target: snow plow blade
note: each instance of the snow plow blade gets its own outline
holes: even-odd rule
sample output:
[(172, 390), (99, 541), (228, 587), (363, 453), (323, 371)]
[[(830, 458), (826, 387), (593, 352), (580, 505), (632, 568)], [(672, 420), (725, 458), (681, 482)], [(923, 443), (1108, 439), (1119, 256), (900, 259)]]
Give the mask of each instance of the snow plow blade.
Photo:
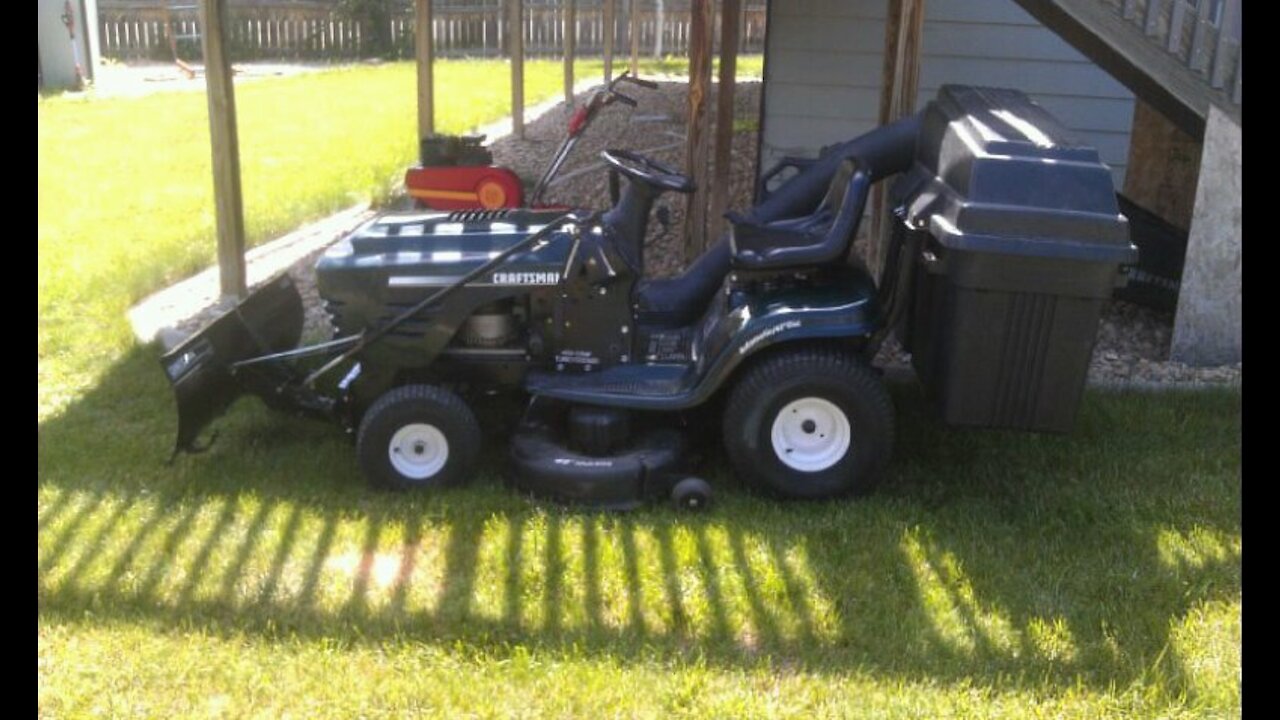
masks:
[(246, 389), (238, 379), (231, 365), (248, 359), (295, 348), (300, 340), (304, 317), (302, 299), (291, 278), (286, 274), (269, 281), (241, 302), (205, 326), (162, 357), (160, 361), (174, 391), (178, 412), (178, 429), (174, 451), (200, 452), (195, 442), (202, 430), (223, 413)]

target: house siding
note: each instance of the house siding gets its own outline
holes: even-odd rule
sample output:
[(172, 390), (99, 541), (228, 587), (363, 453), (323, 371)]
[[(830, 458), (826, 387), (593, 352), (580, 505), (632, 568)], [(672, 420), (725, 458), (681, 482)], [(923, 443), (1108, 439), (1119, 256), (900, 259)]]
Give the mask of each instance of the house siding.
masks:
[[(927, 0), (923, 29), (918, 108), (928, 102), (942, 84), (953, 83), (1010, 87), (1026, 92), (1086, 143), (1096, 147), (1121, 188), (1127, 161), (1134, 103), (1131, 92), (1009, 0)], [(812, 156), (822, 147), (873, 129), (878, 123), (881, 88), (886, 2), (882, 0), (772, 0), (770, 6), (760, 168), (762, 172), (784, 155)]]

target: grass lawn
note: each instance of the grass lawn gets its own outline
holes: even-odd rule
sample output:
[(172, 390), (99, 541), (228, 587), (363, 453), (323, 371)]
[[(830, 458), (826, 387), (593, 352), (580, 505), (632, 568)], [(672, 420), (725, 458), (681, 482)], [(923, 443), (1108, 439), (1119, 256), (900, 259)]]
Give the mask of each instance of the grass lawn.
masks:
[(527, 502), (498, 481), (503, 432), (499, 416), (485, 413), (490, 460), (471, 487), (424, 495), (388, 495), (362, 486), (351, 444), (333, 427), (274, 415), (246, 400), (220, 423), (221, 436), (210, 452), (163, 466), (172, 430), (168, 396), (151, 351), (127, 353), (96, 388), (40, 429), (38, 503), (38, 704), (49, 715), (111, 714), (342, 717), (420, 712), (433, 716), (1000, 717), (1228, 717), (1240, 714), (1241, 628), (1240, 396), (1235, 393), (1089, 394), (1076, 433), (1067, 437), (945, 430), (932, 423), (914, 391), (898, 389), (899, 451), (883, 491), (861, 501), (779, 505), (751, 497), (718, 473), (719, 505), (707, 516), (686, 517), (656, 506), (627, 516), (580, 513)]
[[(242, 401), (218, 425), (221, 437), (208, 453), (165, 464), (174, 428), (171, 400), (153, 348), (134, 345), (122, 314), (131, 301), (212, 258), (204, 98), (198, 93), (103, 101), (44, 100), (39, 106), (38, 455), (38, 703), (40, 715), (346, 717), (361, 715), (839, 717), (1215, 717), (1240, 715), (1241, 571), (1240, 393), (1088, 394), (1076, 432), (1068, 437), (945, 430), (931, 420), (915, 390), (898, 387), (899, 447), (884, 490), (862, 501), (781, 505), (757, 499), (713, 471), (720, 505), (709, 515), (687, 518), (657, 506), (627, 515), (588, 514), (531, 503), (503, 487), (499, 477), (504, 417), (501, 406), (482, 408), (489, 459), (471, 486), (427, 495), (388, 495), (363, 487), (350, 441), (330, 426), (272, 415), (254, 400)], [(413, 158), (412, 72), (402, 64), (246, 84), (238, 93), (249, 225), (257, 240), (381, 189)], [(477, 97), (475, 115), (443, 121), (445, 129), (464, 129), (505, 109), (505, 72), (497, 64), (442, 63), (438, 86)], [(558, 65), (530, 65), (530, 99), (557, 93)], [(470, 111), (471, 105), (441, 103), (441, 112)]]

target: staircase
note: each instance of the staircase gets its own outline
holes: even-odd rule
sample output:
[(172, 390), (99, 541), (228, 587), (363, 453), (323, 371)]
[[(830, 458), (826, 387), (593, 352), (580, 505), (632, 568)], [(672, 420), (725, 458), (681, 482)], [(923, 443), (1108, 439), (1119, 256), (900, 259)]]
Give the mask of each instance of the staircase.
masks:
[(1240, 126), (1242, 105), (1241, 0), (1015, 0), (1021, 7), (1195, 138), (1204, 134), (1210, 106), (1215, 106)]

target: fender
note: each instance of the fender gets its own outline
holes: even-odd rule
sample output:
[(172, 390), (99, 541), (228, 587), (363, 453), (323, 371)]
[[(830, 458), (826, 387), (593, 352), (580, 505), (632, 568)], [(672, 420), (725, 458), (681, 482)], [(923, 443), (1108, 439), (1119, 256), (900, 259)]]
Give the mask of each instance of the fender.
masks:
[[(610, 392), (566, 386), (528, 388), (535, 393), (572, 402), (650, 410), (679, 410), (691, 408), (705, 402), (731, 378), (736, 368), (749, 358), (781, 344), (808, 340), (870, 337), (883, 325), (883, 313), (876, 299), (873, 281), (864, 272), (850, 269), (839, 281), (823, 288), (781, 290), (752, 299), (735, 300), (736, 293), (720, 293), (715, 305), (705, 317), (694, 341), (692, 351), (695, 362), (676, 382), (684, 386), (672, 394), (652, 395)], [(650, 372), (661, 372), (662, 366), (650, 368), (637, 364), (631, 372), (637, 376)]]
[[(865, 275), (859, 274), (837, 290), (815, 291), (784, 291), (729, 311), (703, 349), (705, 367), (699, 367), (699, 380), (690, 394), (686, 407), (699, 404), (707, 399), (726, 382), (745, 360), (778, 345), (806, 340), (868, 337), (880, 328), (882, 319), (873, 284)], [(716, 337), (723, 332), (723, 341)]]

